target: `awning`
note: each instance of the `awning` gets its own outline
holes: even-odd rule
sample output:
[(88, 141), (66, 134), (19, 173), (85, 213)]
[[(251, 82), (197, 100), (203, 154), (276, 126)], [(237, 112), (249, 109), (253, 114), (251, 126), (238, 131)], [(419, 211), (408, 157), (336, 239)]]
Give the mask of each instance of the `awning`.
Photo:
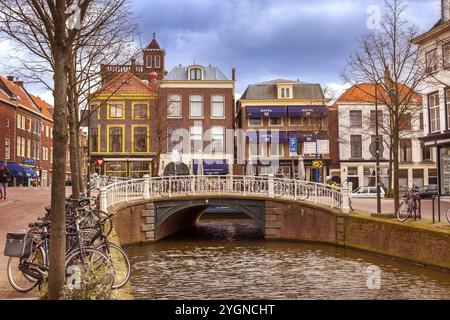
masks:
[(266, 142), (270, 143), (278, 141), (280, 143), (285, 143), (289, 141), (289, 139), (288, 135), (286, 131), (259, 131), (259, 142), (262, 143)]
[(31, 168), (24, 167), (23, 170), (24, 168), (25, 177), (33, 179), (37, 178), (38, 176), (35, 170)]
[(288, 107), (288, 111), (289, 117), (294, 118), (300, 118), (305, 117), (318, 116), (318, 117), (326, 115), (327, 111), (327, 107), (325, 106), (321, 106), (313, 105), (311, 106), (290, 106)]
[[(229, 169), (228, 162), (225, 160), (203, 160), (203, 174), (206, 175), (228, 175), (229, 173)], [(199, 160), (194, 160), (193, 169), (194, 176), (195, 175), (197, 175), (198, 171), (199, 164)]]
[(11, 176), (11, 177), (15, 177), (19, 178), (24, 177), (26, 176), (24, 168), (18, 164), (10, 162), (7, 164), (7, 168)]
[(273, 106), (268, 106), (266, 107), (263, 106), (259, 107), (246, 107), (248, 119), (249, 118), (253, 119), (268, 118), (283, 118), (287, 117), (287, 107)]
[[(293, 138), (297, 139), (300, 142), (316, 142), (316, 135), (315, 133), (307, 132), (295, 131), (291, 131), (289, 132), (288, 133), (288, 139)], [(317, 136), (318, 140), (327, 140), (329, 139), (328, 132), (320, 132)]]

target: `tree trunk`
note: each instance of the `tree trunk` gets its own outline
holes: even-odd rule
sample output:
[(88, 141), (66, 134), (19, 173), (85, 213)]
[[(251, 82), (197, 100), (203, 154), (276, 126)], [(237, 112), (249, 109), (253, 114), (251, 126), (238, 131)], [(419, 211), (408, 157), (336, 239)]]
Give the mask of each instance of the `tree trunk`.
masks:
[(79, 159), (78, 161), (79, 156), (79, 152), (77, 138), (78, 138), (77, 131), (77, 125), (75, 116), (75, 112), (73, 104), (73, 99), (70, 99), (69, 106), (69, 118), (70, 138), (70, 142), (69, 146), (70, 152), (71, 179), (72, 185), (72, 194), (74, 198), (78, 199), (80, 198), (80, 194)]
[(399, 166), (399, 131), (396, 126), (394, 130), (393, 141), (393, 155), (394, 187), (394, 204), (395, 212), (397, 212), (399, 208), (400, 204), (400, 200), (399, 171), (400, 171)]
[(55, 59), (54, 66), (54, 118), (53, 141), (53, 154), (51, 200), (51, 209), (52, 229), (50, 242), (49, 259), (48, 300), (57, 300), (61, 298), (65, 279), (65, 261), (66, 239), (66, 223), (65, 202), (66, 194), (65, 190), (66, 166), (66, 153), (68, 133), (67, 96), (67, 77), (65, 60), (64, 35), (65, 26), (59, 26), (59, 37), (55, 36), (58, 40), (59, 44), (54, 50), (54, 55)]

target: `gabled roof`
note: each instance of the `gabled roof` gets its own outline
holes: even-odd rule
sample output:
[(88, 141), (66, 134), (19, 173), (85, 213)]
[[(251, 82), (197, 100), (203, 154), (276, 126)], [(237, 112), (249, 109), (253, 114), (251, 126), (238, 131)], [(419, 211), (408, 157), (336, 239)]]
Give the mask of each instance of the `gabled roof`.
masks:
[(36, 113), (40, 113), (40, 110), (30, 97), (23, 87), (20, 86), (11, 81), (7, 80), (7, 79), (1, 76), (0, 77), (0, 81), (5, 85), (7, 90), (11, 93), (17, 98), (16, 103), (19, 106), (23, 107), (23, 108)]
[(191, 65), (193, 66), (181, 67), (176, 67), (171, 70), (164, 79), (168, 81), (186, 81), (190, 78), (188, 74), (189, 68), (195, 67), (199, 67), (203, 69), (204, 73), (204, 79), (202, 80), (209, 81), (230, 81), (222, 72), (219, 68), (212, 66), (207, 67), (199, 65)]
[(293, 99), (321, 100), (325, 99), (324, 94), (322, 88), (320, 84), (311, 84), (282, 79), (273, 80), (256, 84), (249, 85), (243, 94), (240, 100), (271, 100), (278, 99), (277, 83), (291, 83), (293, 86)]
[[(384, 87), (380, 83), (377, 87), (374, 83), (363, 83), (361, 84), (357, 84), (346, 90), (337, 100), (334, 104), (347, 103), (364, 103), (375, 104), (376, 98), (375, 100), (376, 86), (378, 91), (377, 94), (379, 104), (380, 103), (386, 103), (387, 95), (384, 91)], [(413, 92), (412, 95), (413, 102), (420, 103), (422, 102), (422, 98), (417, 92)], [(400, 84), (402, 93), (405, 95), (411, 93), (411, 89), (406, 85)]]
[(98, 95), (103, 94), (118, 95), (125, 94), (123, 95), (136, 94), (153, 94), (157, 91), (156, 84), (147, 84), (136, 76), (129, 72), (121, 73), (116, 75), (108, 82), (101, 87), (96, 93)]
[(159, 44), (156, 39), (156, 33), (153, 33), (153, 38), (149, 45), (148, 45), (146, 49), (151, 50), (160, 50), (160, 48)]
[(441, 18), (434, 26), (427, 31), (413, 39), (412, 43), (419, 45), (431, 37), (434, 37), (445, 32), (450, 32), (450, 21), (444, 22)]
[(42, 115), (46, 118), (51, 121), (53, 121), (53, 119), (54, 107), (45, 101), (41, 99), (41, 98), (31, 94), (29, 94), (30, 96), (38, 107), (40, 108)]

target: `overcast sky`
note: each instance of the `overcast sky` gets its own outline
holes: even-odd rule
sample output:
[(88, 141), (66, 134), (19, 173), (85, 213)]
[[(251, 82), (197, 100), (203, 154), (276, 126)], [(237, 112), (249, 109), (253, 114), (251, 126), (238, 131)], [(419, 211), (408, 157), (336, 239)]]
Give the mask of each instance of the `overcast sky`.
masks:
[[(383, 0), (193, 0), (134, 0), (133, 9), (140, 27), (142, 45), (146, 46), (152, 38), (152, 33), (156, 31), (159, 43), (167, 50), (167, 71), (179, 64), (187, 65), (195, 62), (200, 64), (217, 66), (230, 78), (232, 67), (236, 67), (238, 80), (237, 90), (240, 94), (248, 84), (279, 78), (284, 78), (328, 85), (341, 86), (340, 73), (345, 64), (346, 57), (355, 50), (357, 37), (369, 32), (367, 22), (369, 15), (366, 10), (372, 5), (383, 7)], [(440, 0), (408, 0), (407, 19), (423, 30), (430, 28), (440, 17)]]

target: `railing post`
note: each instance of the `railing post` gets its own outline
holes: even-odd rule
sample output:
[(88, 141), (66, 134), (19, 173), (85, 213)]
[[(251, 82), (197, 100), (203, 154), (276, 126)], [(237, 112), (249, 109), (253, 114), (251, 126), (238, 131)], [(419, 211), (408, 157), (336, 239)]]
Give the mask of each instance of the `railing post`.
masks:
[(269, 175), (268, 178), (268, 194), (269, 198), (275, 198), (275, 192), (274, 177), (273, 175)]
[(350, 211), (350, 196), (349, 189), (347, 188), (343, 188), (341, 192), (342, 192), (342, 208), (341, 208), (344, 213), (349, 213)]
[(148, 175), (144, 175), (143, 190), (143, 196), (144, 200), (149, 200), (150, 198), (150, 176)]
[(315, 199), (314, 203), (317, 204), (318, 202), (318, 196), (319, 198), (318, 191), (318, 187), (316, 183), (314, 186), (315, 190), (314, 188), (315, 192), (314, 190), (315, 195)]
[(128, 189), (128, 184), (129, 183), (125, 184), (125, 202), (128, 202), (128, 195), (129, 189), (128, 191), (129, 187)]
[(173, 196), (172, 195), (172, 179), (173, 178), (169, 177), (169, 191), (168, 189), (169, 197)]
[(298, 192), (299, 182), (296, 180), (294, 180), (294, 200), (297, 201), (298, 197)]
[(100, 211), (107, 212), (108, 207), (107, 198), (107, 189), (104, 187), (102, 187), (99, 191), (99, 193)]
[(99, 177), (97, 173), (95, 173), (94, 176), (95, 186), (98, 191), (100, 188), (100, 181)]

